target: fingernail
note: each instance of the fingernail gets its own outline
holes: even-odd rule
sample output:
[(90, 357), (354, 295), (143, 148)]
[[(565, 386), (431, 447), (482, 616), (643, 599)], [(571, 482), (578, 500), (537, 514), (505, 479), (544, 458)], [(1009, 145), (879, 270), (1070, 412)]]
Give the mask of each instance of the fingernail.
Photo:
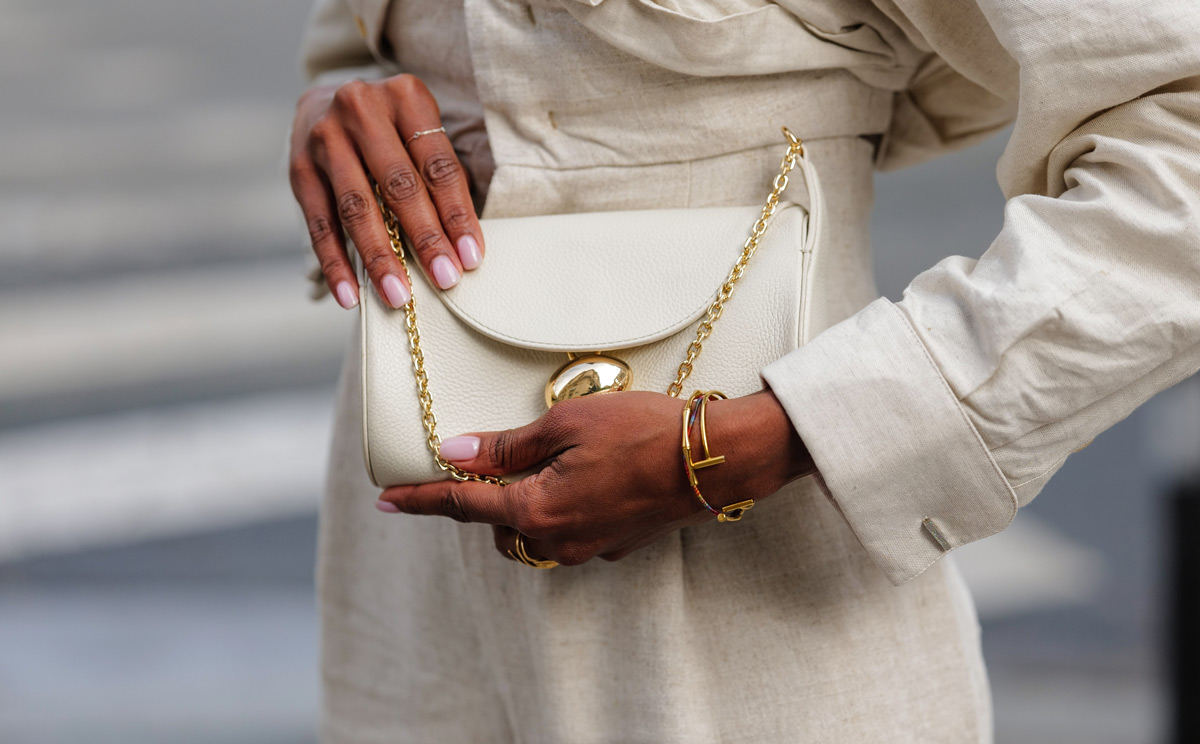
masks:
[(478, 455), (480, 448), (481, 441), (479, 437), (471, 436), (454, 436), (441, 441), (440, 449), (441, 455), (446, 459), (451, 461), (468, 462), (474, 460)]
[(470, 235), (463, 235), (457, 242), (457, 249), (460, 260), (464, 268), (468, 270), (475, 269), (480, 265), (482, 258), (482, 254), (479, 246), (476, 240)]
[(399, 309), (408, 303), (411, 298), (411, 294), (397, 276), (389, 274), (382, 279), (381, 284), (384, 294), (389, 304), (394, 308)]
[(378, 500), (375, 504), (377, 510), (387, 513), (399, 513), (400, 509), (393, 503), (381, 500)]
[(446, 255), (441, 255), (432, 260), (431, 267), (435, 281), (440, 288), (445, 289), (453, 287), (459, 281), (460, 277), (459, 272), (450, 259)]
[(358, 297), (356, 292), (352, 286), (348, 281), (343, 281), (337, 284), (335, 292), (338, 303), (345, 309), (353, 309), (358, 303)]

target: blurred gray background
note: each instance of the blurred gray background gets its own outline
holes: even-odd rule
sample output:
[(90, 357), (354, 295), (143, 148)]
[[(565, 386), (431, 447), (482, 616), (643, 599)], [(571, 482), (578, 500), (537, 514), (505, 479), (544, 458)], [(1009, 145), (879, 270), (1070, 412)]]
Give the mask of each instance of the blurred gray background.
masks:
[[(301, 85), (295, 55), (308, 3), (218, 0), (196, 3), (0, 0), (0, 333), (0, 743), (312, 743), (318, 692), (313, 573), (317, 505), (337, 363), (353, 319), (332, 304), (306, 301), (298, 225), (282, 169), (285, 132)], [(956, 554), (980, 604), (1001, 744), (1156, 742), (1164, 734), (1162, 505), (1168, 485), (1200, 454), (1200, 392), (1192, 380), (1160, 396), (1075, 456), (1008, 531)], [(992, 175), (1004, 136), (934, 164), (881, 178), (873, 221), (880, 286), (895, 300), (915, 274), (948, 254), (980, 255), (1002, 223), (1002, 201)]]

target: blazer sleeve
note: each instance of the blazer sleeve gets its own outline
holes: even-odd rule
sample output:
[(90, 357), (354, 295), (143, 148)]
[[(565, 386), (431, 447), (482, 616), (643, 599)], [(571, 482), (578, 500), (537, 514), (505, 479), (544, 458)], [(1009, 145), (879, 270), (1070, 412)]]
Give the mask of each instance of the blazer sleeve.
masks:
[[(915, 278), (898, 304), (881, 299), (762, 371), (816, 460), (819, 480), (876, 563), (897, 585), (916, 576), (949, 550), (1002, 530), (1070, 455), (1156, 393), (1200, 369), (1200, 5), (1193, 0), (1142, 0), (1133, 14), (1120, 0), (881, 0), (876, 4), (933, 56), (994, 97), (1016, 100), (1017, 122), (997, 172), (1007, 200), (1003, 229), (978, 260), (951, 256)], [(905, 104), (919, 112), (922, 102), (946, 100), (929, 89), (910, 91)]]
[(354, 79), (379, 79), (387, 74), (365, 38), (372, 32), (362, 15), (355, 14), (345, 0), (316, 0), (309, 16), (301, 46), (301, 63), (305, 77), (311, 86), (334, 85)]

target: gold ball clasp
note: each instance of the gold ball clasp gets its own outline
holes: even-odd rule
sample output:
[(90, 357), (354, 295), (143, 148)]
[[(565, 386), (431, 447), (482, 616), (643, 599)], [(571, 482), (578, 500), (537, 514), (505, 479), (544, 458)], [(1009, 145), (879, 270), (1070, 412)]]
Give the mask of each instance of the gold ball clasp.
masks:
[(545, 387), (545, 401), (548, 408), (563, 400), (625, 390), (632, 386), (632, 372), (629, 366), (621, 359), (597, 353), (573, 357), (552, 374)]

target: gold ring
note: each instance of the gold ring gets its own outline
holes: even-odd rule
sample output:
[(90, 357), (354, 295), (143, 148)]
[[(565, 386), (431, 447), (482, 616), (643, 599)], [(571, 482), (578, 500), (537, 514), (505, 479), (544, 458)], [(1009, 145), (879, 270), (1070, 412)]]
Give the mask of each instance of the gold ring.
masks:
[(509, 557), (529, 567), (540, 569), (550, 569), (558, 566), (559, 564), (552, 560), (539, 560), (530, 556), (526, 550), (524, 543), (524, 535), (517, 531), (515, 543), (515, 554), (513, 550), (507, 551)]
[(415, 140), (423, 136), (438, 133), (445, 133), (445, 128), (442, 126), (437, 128), (419, 131), (414, 133), (404, 142), (405, 148)]

